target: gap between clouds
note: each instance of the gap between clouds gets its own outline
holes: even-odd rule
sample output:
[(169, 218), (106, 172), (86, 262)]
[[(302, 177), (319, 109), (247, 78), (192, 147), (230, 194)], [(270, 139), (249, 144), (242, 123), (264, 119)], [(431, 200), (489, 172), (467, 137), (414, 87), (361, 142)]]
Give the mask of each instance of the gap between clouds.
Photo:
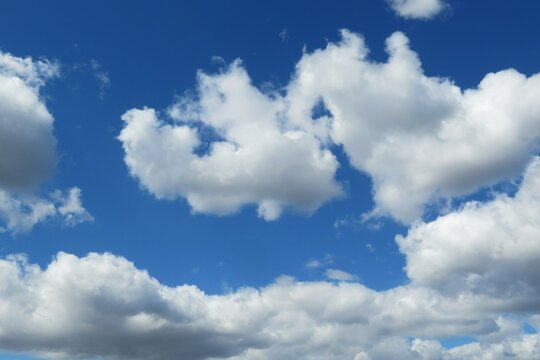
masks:
[(373, 182), (374, 216), (389, 216), (403, 223), (411, 223), (421, 217), (427, 205), (450, 201), (496, 183), (519, 176), (537, 150), (540, 133), (540, 75), (526, 76), (513, 69), (487, 74), (477, 88), (462, 90), (449, 79), (425, 75), (418, 56), (410, 47), (408, 38), (398, 31), (386, 40), (388, 60), (380, 63), (369, 60), (367, 47), (362, 36), (343, 30), (341, 41), (302, 56), (285, 91), (263, 91), (253, 85), (240, 60), (214, 75), (199, 72), (196, 96), (185, 96), (170, 107), (165, 120), (152, 108), (131, 109), (122, 116), (124, 127), (119, 136), (125, 151), (125, 162), (131, 174), (142, 186), (159, 199), (185, 198), (195, 213), (230, 214), (249, 204), (256, 204), (259, 215), (267, 220), (277, 219), (285, 207), (311, 213), (327, 202), (344, 194), (334, 175), (340, 165), (332, 150), (341, 144), (352, 167), (369, 175)]
[[(452, 360), (537, 359), (540, 354), (540, 280), (539, 222), (533, 219), (540, 209), (540, 158), (535, 158), (529, 167), (515, 196), (499, 195), (485, 203), (469, 202), (457, 211), (440, 217), (432, 222), (415, 224), (406, 236), (398, 236), (396, 240), (407, 261), (408, 284), (384, 291), (374, 291), (353, 280), (352, 275), (333, 270), (325, 275), (337, 281), (301, 282), (285, 275), (262, 289), (245, 287), (223, 295), (208, 295), (195, 286), (166, 287), (122, 257), (93, 253), (81, 258), (60, 252), (45, 270), (29, 263), (24, 256), (11, 256), (0, 261), (0, 348), (10, 351), (31, 353), (49, 359), (172, 359), (351, 359), (360, 360), (413, 359)], [(471, 343), (448, 349), (441, 345), (441, 340), (463, 335), (475, 338)], [(523, 331), (524, 324), (537, 330), (533, 334)]]
[(30, 57), (22, 58), (0, 51), (0, 231), (15, 234), (28, 231), (36, 224), (50, 218), (59, 217), (68, 227), (78, 223), (92, 220), (92, 216), (83, 208), (81, 201), (81, 189), (74, 187), (66, 191), (54, 190), (47, 196), (40, 196), (33, 194), (39, 183), (46, 179), (56, 166), (56, 139), (54, 135), (53, 117), (48, 110), (40, 95), (41, 88), (50, 80), (59, 76), (59, 65), (45, 60), (34, 60)]

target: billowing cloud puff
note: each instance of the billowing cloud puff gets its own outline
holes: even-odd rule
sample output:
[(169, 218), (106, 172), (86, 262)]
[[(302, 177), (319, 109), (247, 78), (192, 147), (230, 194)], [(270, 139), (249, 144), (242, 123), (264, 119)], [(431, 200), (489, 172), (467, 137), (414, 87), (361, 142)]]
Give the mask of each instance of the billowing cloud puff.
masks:
[(53, 118), (40, 96), (40, 89), (50, 79), (59, 75), (59, 66), (46, 60), (34, 60), (30, 58), (19, 58), (7, 53), (0, 52), (0, 232), (18, 233), (30, 230), (36, 223), (58, 215), (71, 225), (92, 218), (80, 204), (80, 189), (72, 188), (68, 196), (57, 190), (52, 198), (31, 195), (33, 189), (48, 176), (56, 165), (56, 140), (53, 133)]
[(333, 177), (338, 166), (331, 144), (341, 144), (353, 167), (368, 174), (373, 179), (374, 215), (389, 215), (402, 222), (409, 223), (421, 217), (427, 204), (446, 201), (520, 175), (538, 146), (540, 132), (540, 74), (527, 77), (512, 69), (486, 75), (477, 88), (462, 90), (448, 79), (426, 76), (416, 53), (411, 50), (406, 36), (398, 31), (387, 39), (388, 61), (379, 63), (368, 59), (368, 50), (362, 38), (347, 31), (342, 31), (342, 41), (304, 55), (296, 66), (296, 71), (284, 94), (264, 93), (251, 85), (248, 75), (237, 61), (224, 73), (213, 75), (199, 74), (198, 98), (185, 97), (171, 107), (169, 114), (177, 123), (160, 120), (153, 109), (133, 109), (124, 114), (125, 127), (119, 137), (125, 149), (125, 160), (132, 175), (138, 178), (142, 185), (159, 198), (186, 197), (195, 212), (224, 214), (233, 212), (246, 203), (258, 204), (260, 215), (267, 219), (277, 219), (284, 205), (311, 211), (341, 192)]
[[(0, 262), (0, 349), (29, 352), (51, 359), (191, 359), (222, 358), (245, 359), (476, 359), (490, 358), (486, 354), (496, 354), (501, 359), (508, 358), (533, 359), (538, 353), (539, 336), (506, 331), (505, 321), (485, 299), (464, 295), (456, 299), (446, 297), (431, 289), (409, 285), (382, 292), (373, 291), (358, 283), (298, 282), (286, 276), (261, 289), (246, 288), (224, 295), (208, 295), (193, 286), (166, 287), (125, 259), (108, 254), (91, 254), (81, 258), (61, 252), (45, 270), (30, 264), (21, 256), (12, 256)], [(483, 341), (448, 350), (433, 338), (464, 334), (483, 335)], [(503, 333), (503, 340), (490, 340), (486, 335)]]
[(311, 213), (325, 202), (341, 194), (341, 189), (333, 178), (339, 163), (313, 134), (303, 129), (291, 129), (284, 115), (285, 103), (279, 94), (265, 94), (253, 86), (245, 70), (236, 62), (226, 72), (216, 75), (199, 74), (198, 100), (183, 99), (171, 108), (170, 113), (177, 123), (162, 121), (154, 109), (133, 109), (123, 115), (125, 126), (119, 137), (125, 150), (125, 161), (132, 175), (140, 180), (141, 184), (158, 198), (173, 199), (177, 197), (185, 197), (195, 212), (219, 214), (229, 214), (237, 211), (245, 204), (256, 204), (259, 215), (269, 221), (279, 217), (284, 207), (290, 207)]
[(387, 0), (396, 14), (402, 17), (412, 19), (428, 19), (433, 17), (441, 12), (447, 6), (442, 0)]
[(465, 289), (471, 292), (502, 297), (521, 298), (522, 307), (537, 307), (540, 294), (540, 223), (538, 217), (540, 213), (540, 159), (536, 158), (531, 164), (524, 176), (518, 192), (513, 197), (501, 193), (488, 203), (469, 202), (463, 205), (459, 210), (443, 216), (429, 223), (417, 223), (411, 228), (406, 236), (397, 236), (397, 242), (401, 250), (407, 257), (407, 274), (415, 283), (436, 288), (449, 293), (461, 292)]
[(394, 33), (387, 41), (388, 61), (381, 64), (367, 59), (368, 50), (360, 37), (344, 30), (342, 41), (310, 54), (305, 54), (298, 64), (295, 77), (289, 86), (288, 99), (290, 103), (289, 116), (299, 127), (309, 129), (312, 125), (311, 109), (322, 101), (331, 114), (330, 138), (335, 142), (343, 145), (352, 165), (372, 177), (374, 185), (375, 214), (388, 214), (402, 222), (410, 222), (421, 216), (426, 204), (474, 192), (482, 187), (520, 175), (538, 146), (540, 131), (540, 75), (527, 77), (512, 69), (486, 75), (476, 89), (462, 90), (448, 79), (425, 76), (418, 57), (409, 47), (407, 38), (401, 33)]

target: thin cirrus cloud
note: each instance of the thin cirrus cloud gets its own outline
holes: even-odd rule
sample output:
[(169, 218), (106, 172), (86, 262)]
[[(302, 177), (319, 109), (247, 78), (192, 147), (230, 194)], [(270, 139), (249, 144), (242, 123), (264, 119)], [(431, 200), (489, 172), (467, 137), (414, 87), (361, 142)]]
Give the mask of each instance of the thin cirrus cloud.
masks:
[(82, 195), (81, 190), (77, 187), (72, 187), (66, 191), (62, 191), (57, 189), (43, 197), (30, 194), (18, 194), (0, 189), (0, 218), (5, 223), (0, 226), (0, 233), (6, 232), (14, 235), (30, 231), (37, 224), (47, 220), (58, 219), (66, 226), (71, 227), (86, 222), (92, 222), (94, 218), (82, 205)]
[(429, 19), (441, 13), (448, 5), (442, 0), (387, 0), (387, 1), (398, 16), (405, 18), (412, 19)]
[(52, 171), (56, 165), (56, 139), (54, 135), (54, 119), (40, 96), (40, 90), (49, 80), (59, 75), (59, 66), (47, 60), (36, 60), (18, 57), (0, 51), (0, 232), (18, 233), (28, 231), (36, 224), (50, 218), (59, 217), (69, 226), (92, 219), (91, 215), (81, 206), (81, 190), (75, 187), (65, 191), (56, 190), (45, 196), (34, 195), (33, 191)]
[(264, 93), (251, 84), (248, 74), (237, 60), (224, 72), (213, 75), (199, 73), (198, 97), (183, 97), (168, 110), (169, 120), (162, 119), (153, 108), (131, 109), (123, 115), (124, 127), (119, 137), (125, 151), (125, 161), (132, 175), (157, 198), (186, 198), (195, 213), (230, 214), (249, 204), (257, 204), (259, 215), (267, 220), (277, 219), (286, 207), (311, 212), (342, 193), (340, 184), (334, 179), (339, 165), (332, 151), (334, 144), (342, 145), (352, 167), (369, 175), (373, 180), (374, 216), (389, 216), (403, 223), (410, 223), (421, 217), (427, 205), (441, 203), (520, 175), (537, 147), (540, 134), (540, 75), (526, 76), (512, 69), (487, 74), (476, 88), (461, 89), (449, 79), (425, 75), (418, 56), (410, 47), (408, 39), (403, 33), (396, 32), (387, 39), (388, 61), (375, 62), (368, 58), (369, 51), (362, 37), (344, 30), (341, 41), (302, 56), (285, 93)]
[[(361, 359), (380, 360), (392, 358), (411, 359), (537, 359), (540, 352), (540, 336), (522, 331), (524, 325), (540, 330), (540, 282), (538, 278), (540, 255), (533, 245), (540, 232), (539, 223), (530, 220), (538, 213), (540, 184), (540, 159), (534, 159), (526, 172), (515, 196), (500, 194), (484, 202), (467, 203), (462, 208), (433, 221), (414, 225), (406, 236), (398, 236), (396, 240), (407, 261), (408, 284), (377, 292), (353, 280), (352, 275), (330, 268), (326, 275), (334, 281), (301, 282), (285, 276), (260, 289), (244, 288), (222, 295), (207, 295), (195, 286), (166, 287), (125, 259), (111, 254), (91, 254), (81, 258), (60, 252), (45, 270), (31, 264), (22, 256), (11, 256), (0, 261), (0, 347), (12, 351), (30, 351), (37, 355), (52, 359), (187, 359), (225, 358), (238, 359)], [(475, 337), (471, 343), (447, 349), (439, 340), (464, 335)]]
[(324, 274), (326, 278), (330, 280), (341, 281), (356, 281), (359, 279), (356, 275), (346, 272), (342, 270), (330, 268), (326, 270)]

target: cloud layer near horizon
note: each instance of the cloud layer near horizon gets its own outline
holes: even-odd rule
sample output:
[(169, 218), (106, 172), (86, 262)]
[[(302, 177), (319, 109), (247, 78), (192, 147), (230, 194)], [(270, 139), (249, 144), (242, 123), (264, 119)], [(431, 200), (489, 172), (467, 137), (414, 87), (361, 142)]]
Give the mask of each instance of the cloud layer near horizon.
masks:
[(214, 75), (199, 73), (198, 95), (182, 98), (169, 109), (169, 121), (160, 118), (154, 109), (131, 109), (123, 115), (125, 125), (119, 137), (125, 149), (125, 161), (131, 173), (141, 184), (158, 198), (185, 197), (195, 212), (222, 214), (236, 212), (242, 205), (257, 204), (259, 215), (268, 220), (277, 219), (285, 206), (310, 212), (342, 193), (334, 178), (338, 165), (334, 145), (342, 145), (352, 167), (369, 175), (373, 180), (374, 215), (388, 215), (401, 222), (410, 223), (421, 217), (427, 205), (450, 201), (456, 197), (473, 193), (484, 187), (519, 176), (538, 147), (540, 132), (540, 75), (528, 77), (513, 69), (487, 74), (476, 89), (461, 89), (449, 79), (425, 75), (417, 54), (410, 49), (407, 37), (398, 31), (387, 39), (388, 61), (379, 63), (369, 59), (367, 46), (359, 35), (342, 30), (342, 40), (310, 53), (305, 53), (298, 63), (293, 77), (285, 92), (263, 92), (251, 84), (249, 76), (238, 61), (222, 72)]
[[(540, 339), (538, 333), (523, 333), (524, 324), (540, 330), (540, 254), (538, 243), (540, 225), (534, 216), (540, 211), (540, 158), (533, 158), (515, 195), (498, 194), (492, 200), (465, 203), (462, 208), (428, 223), (416, 223), (405, 236), (397, 236), (396, 240), (406, 259), (410, 283), (383, 291), (374, 291), (357, 282), (355, 276), (333, 268), (327, 268), (325, 275), (334, 281), (301, 282), (285, 275), (262, 289), (244, 288), (221, 295), (208, 295), (195, 286), (186, 285), (166, 287), (125, 259), (111, 254), (90, 254), (82, 258), (60, 252), (45, 270), (28, 263), (24, 256), (12, 256), (0, 261), (0, 349), (29, 352), (51, 359), (186, 359), (224, 358), (241, 359), (434, 359), (537, 359), (540, 354)], [(473, 343), (448, 349), (441, 345), (440, 340), (463, 335), (474, 337)]]

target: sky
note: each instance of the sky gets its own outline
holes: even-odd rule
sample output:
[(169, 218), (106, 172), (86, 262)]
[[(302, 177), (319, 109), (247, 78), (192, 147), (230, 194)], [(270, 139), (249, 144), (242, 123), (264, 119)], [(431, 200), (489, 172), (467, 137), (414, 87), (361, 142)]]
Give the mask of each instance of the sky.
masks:
[(0, 11), (0, 359), (238, 359), (540, 359), (540, 103), (539, 1), (468, 0), (264, 1), (53, 1), (7, 0)]

